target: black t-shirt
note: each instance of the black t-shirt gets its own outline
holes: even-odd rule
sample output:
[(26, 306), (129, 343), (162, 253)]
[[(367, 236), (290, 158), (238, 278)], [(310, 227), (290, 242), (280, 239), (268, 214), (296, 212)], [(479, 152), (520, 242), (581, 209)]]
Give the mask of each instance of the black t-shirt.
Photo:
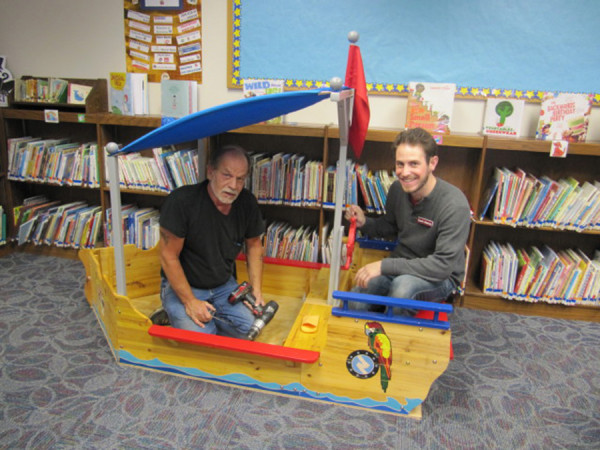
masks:
[(177, 236), (186, 239), (180, 255), (180, 261), (188, 281), (192, 287), (204, 289), (214, 288), (225, 283), (233, 273), (235, 259), (242, 249), (245, 239), (257, 237), (264, 233), (264, 223), (255, 197), (245, 188), (233, 203), (229, 215), (223, 215), (215, 206), (208, 193), (208, 180), (199, 184), (180, 187), (169, 194), (161, 208), (160, 225)]

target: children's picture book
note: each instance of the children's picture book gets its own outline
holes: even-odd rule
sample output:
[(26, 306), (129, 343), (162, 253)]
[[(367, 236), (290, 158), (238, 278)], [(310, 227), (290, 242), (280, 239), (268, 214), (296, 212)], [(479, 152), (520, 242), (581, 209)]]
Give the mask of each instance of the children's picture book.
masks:
[(50, 78), (49, 83), (49, 102), (63, 103), (67, 102), (68, 81), (58, 78)]
[(193, 80), (169, 80), (161, 80), (161, 108), (162, 124), (165, 124), (198, 111), (198, 103), (197, 82)]
[[(272, 79), (243, 79), (243, 92), (244, 98), (276, 93), (280, 93), (284, 91), (284, 80), (280, 79), (276, 80)], [(268, 123), (279, 124), (284, 122), (285, 118), (283, 115), (269, 120), (265, 122)]]
[(110, 110), (113, 114), (130, 115), (137, 115), (148, 114), (148, 99), (147, 74), (143, 73), (111, 72), (109, 75), (109, 100)]
[(68, 103), (73, 104), (85, 104), (86, 99), (88, 95), (92, 90), (92, 86), (85, 85), (74, 83), (69, 83), (68, 88)]
[(488, 98), (486, 102), (486, 106), (482, 131), (484, 135), (488, 135), (504, 137), (516, 137), (520, 136), (525, 100), (494, 98)]
[(451, 129), (451, 122), (456, 88), (456, 84), (448, 83), (409, 82), (409, 93), (407, 107), (406, 128), (413, 128), (420, 127), (425, 129), (434, 134), (449, 134)]
[(587, 135), (589, 116), (591, 112), (592, 102), (592, 94), (574, 93), (558, 93), (546, 92), (542, 101), (539, 120), (536, 132), (536, 138), (540, 140), (545, 140), (575, 142), (585, 142)]

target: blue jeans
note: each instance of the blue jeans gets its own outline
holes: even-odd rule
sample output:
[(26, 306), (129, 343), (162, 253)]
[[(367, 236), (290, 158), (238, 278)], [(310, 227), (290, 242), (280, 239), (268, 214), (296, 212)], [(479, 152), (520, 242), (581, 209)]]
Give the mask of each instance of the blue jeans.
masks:
[(228, 300), (229, 295), (239, 285), (232, 276), (227, 283), (212, 289), (203, 289), (191, 288), (196, 299), (209, 302), (216, 309), (213, 319), (206, 323), (203, 328), (199, 326), (187, 315), (184, 305), (179, 299), (166, 278), (161, 279), (161, 298), (162, 304), (169, 317), (172, 327), (209, 334), (217, 334), (237, 338), (246, 339), (247, 334), (254, 320), (254, 316), (248, 308), (241, 302), (231, 306)]
[[(354, 292), (375, 295), (435, 302), (444, 302), (453, 292), (456, 288), (455, 284), (449, 279), (439, 282), (431, 282), (415, 276), (406, 274), (394, 277), (383, 275), (374, 278), (370, 280), (366, 288), (355, 287), (351, 290)], [(349, 308), (357, 310), (373, 310), (377, 311), (377, 305), (371, 305), (367, 303), (357, 302), (349, 302)], [(398, 307), (393, 309), (393, 315), (413, 315), (418, 311)]]

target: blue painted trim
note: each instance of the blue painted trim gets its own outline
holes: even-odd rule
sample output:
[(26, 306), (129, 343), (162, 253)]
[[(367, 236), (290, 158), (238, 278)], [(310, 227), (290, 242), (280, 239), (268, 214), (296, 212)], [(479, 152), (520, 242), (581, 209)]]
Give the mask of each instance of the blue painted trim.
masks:
[(357, 238), (356, 241), (359, 244), (360, 248), (380, 250), (391, 251), (395, 248), (398, 243), (397, 241), (390, 241), (374, 239), (364, 238)]
[(118, 351), (119, 357), (118, 361), (122, 364), (140, 368), (158, 371), (165, 373), (225, 384), (240, 387), (260, 390), (270, 393), (280, 394), (319, 401), (363, 408), (378, 411), (404, 415), (408, 415), (413, 409), (423, 403), (423, 399), (413, 398), (405, 398), (406, 403), (402, 404), (393, 398), (386, 397), (385, 401), (374, 400), (369, 398), (355, 399), (324, 392), (319, 393), (308, 389), (300, 383), (292, 382), (285, 385), (277, 383), (260, 381), (243, 374), (236, 373), (220, 376), (216, 376), (196, 368), (189, 368), (163, 363), (160, 359), (142, 360), (125, 350)]
[[(333, 291), (332, 297), (342, 301), (342, 307), (337, 307), (332, 309), (332, 314), (336, 316), (353, 318), (370, 321), (378, 321), (423, 327), (447, 330), (450, 328), (449, 322), (438, 318), (440, 312), (448, 314), (454, 312), (451, 304), (428, 302), (416, 300), (356, 293), (355, 292)], [(393, 307), (400, 307), (410, 309), (424, 310), (433, 312), (433, 319), (426, 319), (407, 316), (397, 316), (393, 314)], [(380, 313), (354, 310), (350, 310), (348, 306), (348, 301), (352, 301), (387, 306), (387, 313)]]

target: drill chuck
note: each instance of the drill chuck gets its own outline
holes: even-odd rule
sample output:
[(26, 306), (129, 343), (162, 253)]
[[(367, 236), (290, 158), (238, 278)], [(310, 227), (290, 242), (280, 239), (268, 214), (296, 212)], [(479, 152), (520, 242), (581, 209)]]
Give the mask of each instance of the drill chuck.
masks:
[(254, 320), (247, 335), (249, 340), (254, 340), (259, 334), (262, 330), (271, 320), (274, 316), (278, 309), (278, 304), (274, 301), (270, 301), (262, 308), (262, 314)]

